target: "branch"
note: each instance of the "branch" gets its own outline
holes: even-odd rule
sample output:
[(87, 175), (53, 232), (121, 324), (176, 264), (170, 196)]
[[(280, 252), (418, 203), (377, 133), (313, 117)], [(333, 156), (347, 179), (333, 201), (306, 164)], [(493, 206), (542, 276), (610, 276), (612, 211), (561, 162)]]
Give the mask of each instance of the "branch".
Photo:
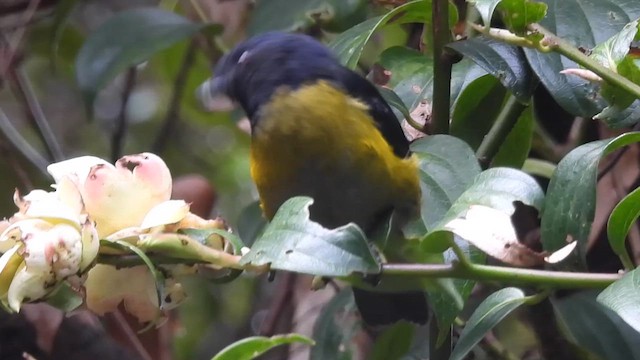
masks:
[(29, 143), (14, 126), (11, 121), (0, 108), (0, 131), (8, 141), (12, 144), (15, 149), (40, 171), (43, 175), (48, 176), (46, 169), (49, 163), (36, 149), (32, 147)]
[(564, 289), (595, 288), (599, 289), (604, 288), (622, 277), (622, 274), (613, 274), (587, 273), (552, 271), (472, 264), (464, 265), (458, 262), (450, 264), (383, 264), (382, 277), (389, 277), (447, 278), (469, 279), (486, 282), (495, 281), (503, 283), (535, 285), (543, 287)]
[(493, 125), (478, 148), (476, 156), (483, 168), (487, 168), (499, 150), (501, 145), (503, 144), (507, 136), (516, 124), (518, 119), (527, 106), (521, 103), (510, 93), (505, 104), (498, 115)]
[(168, 139), (174, 132), (177, 123), (179, 119), (180, 107), (180, 102), (183, 96), (187, 79), (188, 71), (193, 65), (196, 47), (194, 41), (191, 41), (187, 48), (180, 68), (174, 82), (169, 107), (162, 125), (152, 146), (152, 151), (157, 154), (161, 154), (166, 146)]
[(15, 95), (21, 99), (28, 111), (27, 116), (32, 122), (50, 158), (56, 162), (64, 160), (64, 155), (61, 147), (54, 133), (36, 96), (33, 88), (26, 74), (23, 69), (18, 67), (10, 71)]
[(126, 114), (129, 98), (135, 83), (135, 79), (136, 71), (135, 67), (130, 67), (126, 74), (125, 82), (121, 98), (121, 105), (118, 119), (117, 120), (116, 127), (112, 133), (111, 142), (111, 157), (114, 162), (119, 158), (120, 158), (126, 134), (127, 126), (127, 114)]
[(446, 52), (445, 46), (450, 40), (450, 34), (448, 20), (449, 19), (448, 8), (449, 2), (446, 0), (434, 0), (432, 3), (432, 14), (433, 52), (434, 59), (433, 96), (431, 127), (433, 134), (446, 134), (449, 132), (450, 112), (451, 74), (452, 66), (452, 62), (451, 55)]

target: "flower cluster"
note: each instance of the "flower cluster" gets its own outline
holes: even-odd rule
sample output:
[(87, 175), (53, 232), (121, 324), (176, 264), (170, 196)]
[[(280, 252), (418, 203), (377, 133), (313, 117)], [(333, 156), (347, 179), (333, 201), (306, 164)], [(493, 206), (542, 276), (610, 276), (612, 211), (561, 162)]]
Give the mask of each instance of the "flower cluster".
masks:
[(159, 277), (148, 264), (117, 268), (113, 265), (96, 264), (98, 255), (114, 258), (125, 255), (132, 256), (131, 250), (166, 254), (195, 262), (203, 261), (216, 268), (237, 266), (237, 258), (224, 250), (225, 241), (219, 236), (214, 235), (204, 244), (179, 233), (186, 228), (209, 229), (225, 229), (222, 220), (204, 220), (191, 213), (188, 204), (181, 200), (170, 200), (172, 180), (169, 170), (161, 158), (151, 153), (123, 156), (113, 165), (99, 158), (88, 156), (80, 157), (49, 165), (47, 169), (54, 179), (53, 191), (35, 190), (24, 196), (16, 191), (14, 201), (19, 210), (10, 219), (0, 222), (0, 251), (4, 252), (0, 259), (0, 303), (18, 312), (22, 303), (44, 299), (65, 282), (78, 290), (83, 289), (86, 294), (86, 306), (98, 314), (114, 310), (120, 303), (141, 321), (155, 320), (161, 311), (177, 304), (184, 296), (181, 286), (172, 276), (175, 267), (167, 267)]

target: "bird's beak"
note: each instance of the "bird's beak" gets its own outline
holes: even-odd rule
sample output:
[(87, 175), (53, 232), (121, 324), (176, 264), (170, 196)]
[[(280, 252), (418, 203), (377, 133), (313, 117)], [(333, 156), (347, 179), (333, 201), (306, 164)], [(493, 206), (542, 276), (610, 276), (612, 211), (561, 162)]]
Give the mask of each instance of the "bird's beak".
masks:
[(222, 79), (214, 77), (206, 81), (196, 89), (197, 94), (196, 94), (205, 109), (209, 111), (230, 111), (235, 108), (235, 104), (222, 90)]

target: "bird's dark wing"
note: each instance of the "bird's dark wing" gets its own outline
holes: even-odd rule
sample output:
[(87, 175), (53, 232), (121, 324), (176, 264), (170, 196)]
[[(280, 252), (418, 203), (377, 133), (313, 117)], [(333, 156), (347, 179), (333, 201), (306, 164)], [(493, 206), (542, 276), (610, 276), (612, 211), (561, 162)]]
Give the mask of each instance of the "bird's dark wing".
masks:
[(399, 157), (403, 158), (407, 156), (409, 152), (409, 143), (405, 136), (398, 120), (390, 107), (383, 98), (373, 84), (358, 74), (345, 68), (337, 75), (340, 84), (350, 95), (367, 104), (369, 108), (369, 113), (373, 118), (386, 141), (392, 146), (395, 154)]

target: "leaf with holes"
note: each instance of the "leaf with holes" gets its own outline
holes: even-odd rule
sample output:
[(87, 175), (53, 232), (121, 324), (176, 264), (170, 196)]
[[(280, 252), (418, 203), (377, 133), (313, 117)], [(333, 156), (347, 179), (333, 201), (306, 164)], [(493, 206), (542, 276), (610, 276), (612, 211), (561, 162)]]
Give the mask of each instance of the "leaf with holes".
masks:
[(258, 266), (270, 264), (271, 268), (321, 276), (347, 276), (355, 272), (364, 273), (379, 273), (380, 265), (377, 261), (367, 241), (365, 234), (354, 224), (350, 224), (334, 229), (327, 229), (309, 219), (309, 208), (314, 201), (308, 197), (295, 197), (286, 201), (279, 209), (273, 219), (267, 226), (260, 238), (256, 240), (250, 252), (241, 259), (241, 264), (251, 263)]
[(611, 139), (601, 140), (585, 144), (574, 149), (558, 164), (549, 184), (541, 221), (541, 238), (544, 250), (553, 252), (565, 246), (568, 241), (578, 240), (577, 253), (571, 256), (571, 261), (567, 261), (565, 267), (584, 268), (588, 237), (595, 214), (596, 189), (598, 166), (601, 158), (622, 147), (640, 141), (640, 132), (630, 132)]

